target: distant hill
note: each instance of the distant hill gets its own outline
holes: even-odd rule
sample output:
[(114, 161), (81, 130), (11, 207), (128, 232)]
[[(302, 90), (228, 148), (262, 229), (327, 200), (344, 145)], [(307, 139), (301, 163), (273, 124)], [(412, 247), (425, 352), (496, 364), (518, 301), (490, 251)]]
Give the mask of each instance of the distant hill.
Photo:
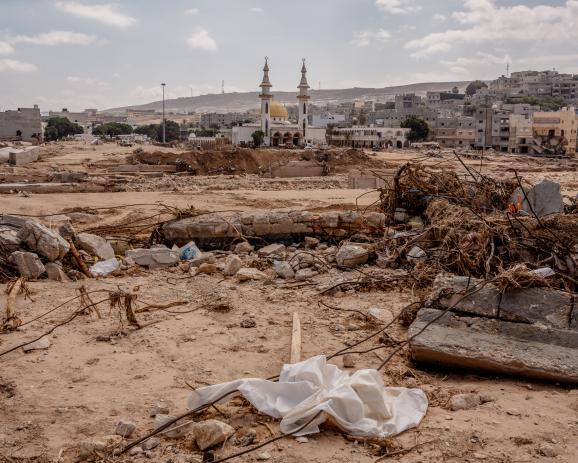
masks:
[[(316, 104), (337, 103), (361, 99), (377, 99), (381, 100), (390, 99), (397, 94), (412, 93), (424, 96), (427, 91), (449, 91), (456, 85), (462, 92), (470, 81), (421, 83), (381, 88), (359, 88), (316, 90), (311, 90), (311, 103)], [(165, 111), (170, 112), (241, 112), (259, 107), (258, 92), (211, 94), (165, 100)], [(120, 113), (127, 109), (162, 110), (162, 101), (156, 101), (146, 104), (129, 106), (109, 109), (105, 112)], [(297, 92), (273, 91), (275, 100), (285, 104), (296, 104)]]

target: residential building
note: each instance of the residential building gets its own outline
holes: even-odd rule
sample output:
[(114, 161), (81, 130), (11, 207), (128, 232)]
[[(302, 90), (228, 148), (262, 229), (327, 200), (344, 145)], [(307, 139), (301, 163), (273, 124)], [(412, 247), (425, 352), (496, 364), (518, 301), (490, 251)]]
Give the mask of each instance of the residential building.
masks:
[(328, 143), (335, 146), (357, 148), (384, 148), (388, 147), (405, 148), (409, 147), (409, 142), (406, 137), (411, 129), (392, 128), (363, 126), (358, 127), (344, 128), (334, 128), (328, 136)]
[(344, 114), (336, 114), (326, 111), (318, 115), (311, 116), (311, 122), (313, 126), (318, 127), (322, 127), (327, 128), (328, 125), (337, 125), (340, 123), (345, 122), (346, 119)]
[(220, 128), (223, 127), (230, 127), (235, 124), (241, 122), (246, 119), (246, 115), (242, 113), (221, 113), (213, 112), (209, 113), (201, 114), (200, 119), (200, 125), (205, 128), (216, 127)]
[(442, 148), (470, 148), (475, 145), (476, 137), (475, 118), (462, 116), (454, 118), (438, 118), (436, 127), (434, 130), (434, 138)]
[(576, 111), (574, 107), (570, 107), (554, 112), (535, 112), (533, 116), (533, 135), (534, 143), (531, 149), (538, 154), (547, 153), (564, 154), (572, 156), (576, 155), (577, 135), (577, 122)]
[(422, 104), (422, 98), (412, 93), (407, 94), (397, 95), (395, 97), (395, 110), (401, 111), (416, 108)]
[(37, 105), (32, 108), (19, 108), (16, 110), (8, 110), (0, 113), (0, 139), (19, 139), (25, 141), (42, 141), (43, 137), (42, 122), (40, 111)]

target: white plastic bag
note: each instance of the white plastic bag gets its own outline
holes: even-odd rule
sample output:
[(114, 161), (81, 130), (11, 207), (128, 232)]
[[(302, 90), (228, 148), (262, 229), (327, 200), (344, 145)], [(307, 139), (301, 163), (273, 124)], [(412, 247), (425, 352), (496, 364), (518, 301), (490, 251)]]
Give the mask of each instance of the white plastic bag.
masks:
[[(428, 401), (424, 392), (419, 389), (410, 389), (394, 387), (387, 388), (383, 385), (381, 373), (373, 369), (360, 370), (350, 375), (337, 367), (327, 363), (325, 356), (318, 356), (296, 364), (283, 366), (278, 383), (261, 379), (243, 379), (199, 389), (193, 392), (189, 398), (188, 406), (191, 410), (211, 402), (226, 394), (237, 391), (261, 412), (281, 420), (280, 427), (283, 433), (292, 434), (322, 411), (318, 417), (296, 435), (305, 435), (319, 432), (319, 427), (329, 416), (336, 425), (349, 434), (361, 437), (389, 437), (400, 433), (419, 424), (427, 412)], [(228, 396), (224, 401), (228, 400), (233, 396)]]

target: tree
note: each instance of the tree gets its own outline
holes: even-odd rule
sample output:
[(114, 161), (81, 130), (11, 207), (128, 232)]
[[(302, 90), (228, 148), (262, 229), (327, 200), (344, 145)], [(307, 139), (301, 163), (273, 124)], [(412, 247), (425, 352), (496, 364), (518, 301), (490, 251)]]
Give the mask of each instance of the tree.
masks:
[(488, 88), (487, 84), (480, 80), (477, 80), (472, 82), (467, 86), (465, 91), (466, 95), (471, 96), (472, 96), (479, 90), (483, 88)]
[(429, 134), (429, 127), (427, 123), (422, 119), (416, 116), (409, 116), (400, 124), (401, 128), (409, 128), (410, 130), (407, 137), (410, 142), (425, 141)]
[(540, 106), (542, 110), (547, 111), (558, 111), (563, 107), (567, 106), (566, 100), (562, 97), (558, 96), (554, 97), (550, 96), (539, 97), (527, 96), (515, 96), (517, 97), (512, 97), (505, 100), (505, 103), (510, 104), (526, 104)]
[(133, 131), (132, 127), (128, 124), (122, 123), (112, 122), (110, 123), (102, 124), (96, 127), (92, 131), (93, 135), (100, 136), (107, 136), (114, 137), (120, 135), (124, 135), (131, 134)]
[(79, 125), (70, 121), (68, 118), (55, 116), (48, 119), (44, 137), (47, 141), (52, 141), (67, 137), (73, 135), (80, 134), (84, 133), (84, 129)]
[[(162, 124), (150, 124), (148, 125), (140, 126), (135, 129), (134, 133), (146, 135), (151, 139), (158, 142), (162, 142)], [(180, 136), (180, 128), (179, 124), (170, 120), (166, 120), (166, 142), (170, 142), (172, 141), (179, 140)]]
[(258, 147), (262, 145), (264, 140), (265, 134), (262, 130), (256, 130), (251, 136), (253, 140), (255, 146)]

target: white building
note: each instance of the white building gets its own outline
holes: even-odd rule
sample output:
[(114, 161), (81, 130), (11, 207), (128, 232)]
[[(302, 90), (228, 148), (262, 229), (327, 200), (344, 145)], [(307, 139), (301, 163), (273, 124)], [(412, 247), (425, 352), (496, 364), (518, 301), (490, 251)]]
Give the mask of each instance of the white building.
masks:
[(279, 103), (274, 101), (271, 92), (272, 85), (269, 79), (269, 65), (266, 57), (262, 83), (260, 84), (261, 90), (259, 97), (261, 101), (261, 112), (260, 123), (232, 127), (232, 144), (250, 143), (253, 141), (252, 134), (260, 130), (264, 133), (263, 146), (302, 146), (308, 143), (317, 144), (325, 143), (326, 129), (321, 127), (310, 126), (308, 122), (309, 95), (308, 91), (309, 87), (306, 75), (307, 71), (304, 59), (301, 71), (301, 80), (298, 87), (300, 91), (297, 97), (298, 103), (298, 118), (297, 123), (292, 123), (289, 119), (287, 109)]
[(326, 128), (329, 124), (339, 124), (340, 122), (344, 122), (346, 118), (344, 114), (333, 114), (329, 111), (325, 111), (318, 115), (313, 115), (312, 120), (313, 126), (318, 127), (322, 127)]
[(329, 139), (329, 143), (334, 146), (357, 148), (385, 148), (392, 147), (400, 149), (409, 147), (409, 142), (406, 138), (411, 129), (403, 128), (369, 127), (364, 126), (347, 128), (336, 128), (332, 130)]

